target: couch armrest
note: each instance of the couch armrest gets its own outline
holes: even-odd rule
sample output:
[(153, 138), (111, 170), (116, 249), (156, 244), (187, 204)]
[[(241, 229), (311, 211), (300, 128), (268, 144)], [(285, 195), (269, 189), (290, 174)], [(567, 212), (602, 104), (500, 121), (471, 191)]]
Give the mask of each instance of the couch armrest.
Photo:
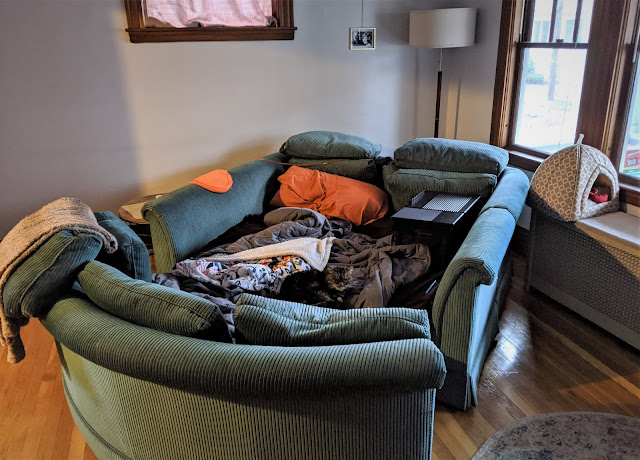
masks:
[(437, 388), (443, 384), (445, 373), (444, 358), (433, 342), (426, 339), (417, 339), (349, 345), (306, 347), (280, 347), (228, 344), (183, 337), (134, 325), (108, 314), (84, 298), (72, 297), (58, 302), (42, 322), (45, 328), (61, 343), (72, 351), (101, 366), (137, 378), (183, 390), (226, 397), (289, 397), (297, 395), (329, 395), (338, 392), (360, 392), (367, 391), (387, 393)]
[(489, 209), (504, 209), (508, 211), (512, 214), (516, 223), (524, 206), (530, 184), (528, 178), (524, 172), (516, 168), (511, 167), (507, 167), (500, 177), (496, 188), (491, 196), (480, 212), (480, 215)]
[[(474, 285), (492, 285), (496, 279), (505, 256), (515, 228), (515, 222), (514, 217), (508, 210), (500, 208), (490, 208), (481, 214), (475, 222), (460, 248), (448, 266), (436, 294), (434, 301), (433, 316), (434, 329), (441, 340), (445, 314), (453, 318), (458, 317), (457, 322), (472, 320), (472, 312), (466, 310), (473, 309), (473, 290), (468, 286), (452, 300), (452, 295), (458, 288), (460, 281), (464, 277), (467, 285), (472, 278)], [(471, 325), (458, 324), (460, 330), (469, 332)]]
[[(145, 204), (142, 210), (143, 216), (150, 224), (156, 267), (159, 273), (170, 272), (178, 261), (182, 260), (240, 222), (248, 215), (262, 213), (265, 204), (277, 190), (276, 178), (284, 172), (284, 166), (271, 162), (253, 161), (228, 170), (234, 180), (231, 189), (225, 193), (214, 193), (196, 185), (190, 184), (164, 195)], [(264, 158), (276, 161), (285, 161), (287, 157), (281, 154), (273, 154)]]

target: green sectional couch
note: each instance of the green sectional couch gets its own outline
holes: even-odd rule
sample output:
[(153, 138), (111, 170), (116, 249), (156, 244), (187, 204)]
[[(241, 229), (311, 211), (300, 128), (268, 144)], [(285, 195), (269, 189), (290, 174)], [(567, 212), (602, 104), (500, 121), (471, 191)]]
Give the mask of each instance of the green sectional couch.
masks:
[[(349, 312), (324, 316), (323, 325), (302, 329), (305, 334), (331, 339), (339, 343), (301, 346), (294, 342), (275, 345), (234, 344), (211, 335), (221, 332), (208, 326), (219, 320), (219, 312), (207, 310), (200, 298), (149, 283), (150, 272), (144, 243), (111, 214), (99, 216), (121, 245), (119, 254), (98, 254), (93, 246), (82, 253), (86, 265), (74, 268), (65, 283), (76, 281), (40, 320), (56, 340), (63, 371), (64, 392), (76, 424), (95, 454), (102, 459), (166, 459), (189, 458), (242, 459), (430, 459), (435, 399), (463, 410), (477, 403), (477, 388), (484, 361), (497, 330), (500, 303), (512, 278), (509, 245), (529, 184), (522, 172), (506, 167), (497, 177), (497, 184), (455, 257), (447, 267), (435, 297), (429, 320), (420, 310), (404, 311), (385, 323), (384, 312), (368, 312), (360, 325), (349, 325), (355, 343), (343, 343), (339, 322), (359, 315)], [(230, 169), (234, 185), (228, 193), (216, 194), (190, 184), (146, 203), (142, 213), (151, 226), (157, 272), (165, 272), (250, 215), (263, 213), (277, 188), (288, 155), (280, 153)], [(173, 317), (189, 322), (186, 328), (174, 328), (173, 321), (144, 321), (159, 305), (180, 307)], [(27, 270), (14, 273), (13, 292), (4, 291), (2, 300), (22, 298), (21, 290), (34, 284)], [(378, 342), (378, 329), (369, 343), (357, 343), (358, 327), (386, 325), (392, 335)], [(287, 311), (269, 314), (277, 330), (281, 314), (297, 315), (295, 305), (288, 302)], [(262, 302), (248, 295), (242, 302), (246, 315)], [(454, 174), (434, 175), (449, 188)], [(376, 159), (377, 183), (383, 184), (382, 169)], [(404, 318), (413, 323), (409, 327), (395, 325)], [(317, 311), (301, 308), (305, 314), (317, 317)], [(38, 250), (30, 259), (42, 256)]]
[[(507, 166), (503, 169), (491, 194), (461, 247), (447, 268), (435, 297), (432, 315), (433, 340), (444, 355), (447, 368), (445, 384), (437, 393), (437, 399), (464, 411), (477, 403), (477, 387), (485, 358), (497, 332), (499, 308), (512, 276), (509, 245), (529, 187), (528, 179), (522, 171)], [(257, 160), (231, 169), (234, 185), (228, 194), (211, 193), (195, 185), (188, 185), (149, 202), (143, 208), (144, 217), (150, 223), (158, 272), (170, 272), (177, 261), (184, 259), (233, 226), (241, 222), (246, 215), (262, 213), (278, 187), (277, 177), (284, 172), (284, 167), (276, 163)], [(286, 162), (289, 157), (281, 153), (268, 156), (268, 160)], [(444, 181), (444, 191), (451, 191), (451, 181)], [(404, 190), (398, 190), (394, 196), (403, 196)], [(487, 173), (483, 172), (478, 174), (481, 182)], [(412, 191), (417, 185), (413, 181), (409, 185)], [(467, 181), (461, 187), (468, 188)]]

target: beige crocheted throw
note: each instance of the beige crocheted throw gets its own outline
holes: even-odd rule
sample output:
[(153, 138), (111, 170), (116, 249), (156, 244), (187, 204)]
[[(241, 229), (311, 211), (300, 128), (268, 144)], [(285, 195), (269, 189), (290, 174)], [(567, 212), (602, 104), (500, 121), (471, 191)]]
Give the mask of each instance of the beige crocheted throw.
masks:
[(114, 236), (102, 228), (98, 223), (91, 209), (83, 202), (74, 198), (60, 198), (43, 207), (39, 210), (21, 220), (0, 242), (0, 343), (8, 348), (7, 361), (11, 363), (18, 363), (25, 357), (24, 347), (20, 335), (20, 328), (28, 323), (29, 317), (6, 317), (2, 300), (3, 290), (7, 280), (15, 270), (27, 257), (33, 253), (55, 233), (62, 230), (70, 230), (94, 234), (102, 238), (107, 252), (112, 253), (117, 249), (117, 242)]

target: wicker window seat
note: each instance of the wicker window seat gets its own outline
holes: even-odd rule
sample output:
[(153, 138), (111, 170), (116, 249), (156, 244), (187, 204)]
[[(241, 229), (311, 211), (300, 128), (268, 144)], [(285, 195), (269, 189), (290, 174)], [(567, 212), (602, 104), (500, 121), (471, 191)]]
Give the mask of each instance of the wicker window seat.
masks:
[(528, 269), (528, 285), (542, 292), (588, 319), (636, 348), (640, 350), (640, 218), (621, 212), (610, 213), (572, 223), (568, 223), (549, 218), (534, 210), (532, 217), (532, 244)]

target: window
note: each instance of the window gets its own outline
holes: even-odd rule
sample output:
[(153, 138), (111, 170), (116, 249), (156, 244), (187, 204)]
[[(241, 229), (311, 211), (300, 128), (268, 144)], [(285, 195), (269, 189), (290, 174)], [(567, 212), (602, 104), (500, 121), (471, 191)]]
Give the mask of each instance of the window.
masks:
[(523, 23), (522, 38), (519, 44), (520, 61), (522, 65), (519, 75), (518, 90), (516, 96), (513, 140), (514, 144), (551, 154), (574, 143), (575, 139), (587, 51), (593, 0), (582, 2), (578, 0), (538, 0), (534, 2), (528, 1), (525, 6), (525, 14), (528, 19)]
[(633, 90), (625, 134), (623, 147), (620, 160), (619, 171), (624, 174), (640, 179), (640, 96), (638, 87), (640, 86), (640, 65), (636, 64), (636, 68), (634, 78)]
[(512, 151), (512, 163), (533, 171), (543, 158), (575, 142), (579, 134), (585, 134), (584, 143), (598, 148), (611, 158), (614, 164), (619, 165), (621, 183), (629, 184), (631, 188), (639, 185), (640, 169), (633, 169), (640, 161), (640, 98), (634, 94), (637, 70), (638, 0), (503, 0), (501, 26), (492, 123), (491, 142)]
[(292, 40), (296, 29), (293, 24), (293, 0), (198, 0), (124, 0), (128, 26), (127, 30), (132, 43), (149, 42), (201, 41), (264, 40)]

